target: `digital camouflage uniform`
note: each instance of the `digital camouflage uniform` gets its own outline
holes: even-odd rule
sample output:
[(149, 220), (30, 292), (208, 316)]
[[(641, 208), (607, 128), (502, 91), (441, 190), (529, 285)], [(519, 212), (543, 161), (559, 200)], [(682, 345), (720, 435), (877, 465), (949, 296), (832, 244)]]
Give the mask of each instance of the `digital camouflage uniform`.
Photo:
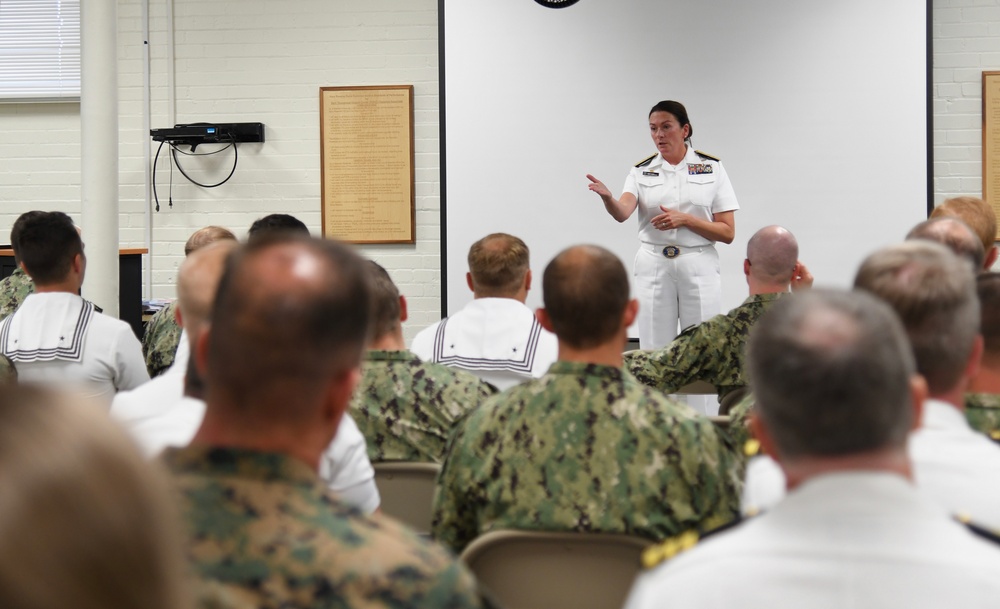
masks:
[(211, 589), (221, 586), (231, 599), (247, 602), (245, 606), (263, 609), (307, 609), (444, 607), (459, 609), (481, 607), (474, 580), (468, 571), (439, 546), (424, 540), (391, 518), (365, 515), (333, 498), (322, 481), (305, 464), (284, 455), (235, 449), (191, 447), (167, 450), (163, 458), (172, 472), (188, 534), (184, 548), (197, 576)]
[(146, 325), (142, 341), (142, 348), (149, 376), (153, 378), (163, 373), (173, 363), (181, 335), (182, 329), (176, 320), (175, 311), (178, 305), (176, 300), (171, 302), (153, 315)]
[(757, 453), (759, 446), (754, 442), (749, 442), (754, 439), (749, 427), (749, 416), (753, 409), (755, 401), (755, 396), (751, 392), (733, 406), (729, 414), (730, 420), (727, 430), (727, 434), (739, 457), (745, 464), (747, 458)]
[(965, 398), (966, 417), (971, 427), (990, 436), (993, 440), (1000, 441), (1000, 395), (981, 393), (966, 393)]
[(458, 552), (480, 533), (502, 529), (626, 533), (659, 540), (693, 529), (710, 529), (731, 521), (738, 512), (738, 471), (729, 447), (709, 419), (630, 378), (622, 369), (607, 366), (559, 361), (542, 377), (512, 388), (490, 399), (464, 419), (456, 429), (438, 481), (432, 530), (435, 538)]
[(447, 441), (456, 422), (494, 393), (493, 387), (472, 374), (439, 364), (422, 361), (410, 351), (375, 351), (367, 352), (362, 368), (363, 375), (354, 395), (351, 413), (366, 440), (369, 459), (373, 462), (390, 461), (415, 461), (440, 463), (444, 455)]
[(21, 267), (17, 267), (12, 274), (7, 277), (0, 280), (0, 321), (14, 313), (29, 295), (34, 292), (34, 284), (30, 276), (25, 273)]
[(764, 313), (783, 293), (751, 295), (742, 304), (725, 314), (718, 315), (687, 329), (663, 349), (631, 352), (625, 355), (625, 367), (641, 382), (669, 394), (694, 381), (705, 381), (716, 387), (720, 399), (729, 393), (747, 385), (743, 362), (745, 344), (750, 329)]

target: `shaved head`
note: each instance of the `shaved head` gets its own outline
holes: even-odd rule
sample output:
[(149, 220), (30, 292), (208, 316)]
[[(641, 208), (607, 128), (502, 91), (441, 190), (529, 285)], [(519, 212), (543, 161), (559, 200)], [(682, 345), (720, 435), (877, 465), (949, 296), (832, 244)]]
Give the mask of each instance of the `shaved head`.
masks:
[(192, 252), (181, 264), (177, 281), (178, 304), (180, 308), (184, 326), (191, 335), (197, 334), (209, 318), (219, 282), (222, 275), (227, 257), (239, 246), (236, 240), (222, 240), (202, 247)]
[(750, 273), (759, 280), (768, 283), (788, 283), (792, 278), (799, 254), (797, 241), (792, 233), (780, 226), (772, 225), (758, 230), (749, 240), (747, 246), (747, 258), (750, 262)]

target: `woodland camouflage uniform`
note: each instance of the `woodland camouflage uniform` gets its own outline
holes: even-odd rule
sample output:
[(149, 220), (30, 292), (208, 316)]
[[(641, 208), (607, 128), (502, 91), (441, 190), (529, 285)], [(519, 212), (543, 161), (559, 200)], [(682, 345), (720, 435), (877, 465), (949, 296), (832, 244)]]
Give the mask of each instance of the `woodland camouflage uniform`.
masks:
[(372, 350), (367, 352), (362, 367), (362, 378), (356, 389), (350, 411), (366, 440), (369, 458), (372, 462), (399, 461), (441, 462), (454, 424), (496, 391), (493, 387), (472, 374), (442, 365), (422, 361), (409, 350), (393, 351)]
[(172, 365), (180, 339), (182, 329), (176, 320), (175, 311), (178, 305), (176, 299), (157, 312), (148, 320), (142, 341), (142, 348), (149, 376), (153, 378), (161, 374)]
[(27, 275), (22, 268), (19, 267), (14, 270), (12, 274), (0, 281), (0, 320), (2, 320), (15, 312), (29, 295), (34, 292), (34, 284), (30, 276)]
[(751, 295), (742, 304), (725, 314), (721, 314), (687, 329), (666, 347), (652, 351), (635, 351), (625, 355), (625, 368), (641, 382), (669, 394), (694, 381), (705, 381), (716, 387), (720, 399), (730, 392), (744, 387), (748, 384), (743, 363), (745, 345), (750, 329), (764, 313), (783, 293)]
[(965, 412), (967, 420), (972, 428), (986, 434), (995, 440), (1000, 441), (1000, 395), (980, 393), (966, 393), (965, 398)]
[(478, 534), (495, 529), (520, 529), (627, 533), (659, 540), (693, 529), (707, 530), (731, 521), (738, 511), (739, 473), (729, 445), (707, 418), (632, 379), (620, 368), (559, 360), (544, 377), (521, 384), (491, 398), (462, 421), (456, 431), (438, 481), (432, 530), (435, 538), (459, 552)]
[(167, 450), (164, 457), (180, 495), (181, 511), (188, 529), (186, 551), (195, 573), (214, 597), (222, 590), (225, 596), (248, 607), (267, 609), (306, 607), (310, 609), (444, 607), (460, 609), (481, 607), (474, 579), (466, 569), (440, 547), (421, 538), (392, 519), (377, 515), (368, 517), (330, 496), (323, 482), (305, 464), (284, 455), (226, 448), (193, 447)]

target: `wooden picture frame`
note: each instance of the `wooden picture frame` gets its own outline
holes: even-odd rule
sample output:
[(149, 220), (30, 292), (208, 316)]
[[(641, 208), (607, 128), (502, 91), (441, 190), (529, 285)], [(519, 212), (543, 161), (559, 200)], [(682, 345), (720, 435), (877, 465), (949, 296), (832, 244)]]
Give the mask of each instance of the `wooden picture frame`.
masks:
[[(982, 197), (994, 210), (1000, 218), (1000, 71), (982, 71)], [(1000, 230), (995, 238), (1000, 237)]]
[(415, 244), (415, 195), (413, 93), (413, 85), (389, 85), (385, 86), (320, 87), (320, 109), (322, 198), (322, 236), (360, 244), (385, 243)]

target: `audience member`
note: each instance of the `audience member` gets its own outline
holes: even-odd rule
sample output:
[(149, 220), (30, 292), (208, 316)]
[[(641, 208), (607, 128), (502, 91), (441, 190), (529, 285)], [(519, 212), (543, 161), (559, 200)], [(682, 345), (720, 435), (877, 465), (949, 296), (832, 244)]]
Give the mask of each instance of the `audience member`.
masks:
[(597, 246), (578, 246), (563, 251), (547, 266), (543, 279), (544, 308), (537, 312), (542, 324), (559, 338), (559, 359), (542, 378), (508, 389), (469, 414), (457, 427), (440, 474), (435, 500), (433, 535), (458, 552), (480, 533), (504, 528), (566, 531), (626, 533), (658, 540), (687, 530), (713, 528), (734, 519), (738, 505), (738, 473), (729, 448), (708, 419), (635, 380), (622, 370), (622, 352), (639, 303), (629, 299), (628, 275), (623, 265), (611, 252)]
[(992, 207), (980, 198), (968, 196), (961, 196), (946, 200), (932, 211), (929, 217), (954, 216), (960, 218), (973, 230), (980, 240), (985, 252), (985, 258), (982, 266), (983, 270), (989, 270), (997, 260), (998, 252), (995, 244), (997, 235), (997, 221), (995, 212)]
[[(919, 241), (910, 241), (875, 252), (863, 261), (855, 279), (855, 288), (870, 292), (888, 303), (900, 318), (907, 333), (918, 371), (928, 384), (928, 394), (919, 428), (911, 436), (909, 447), (917, 487), (927, 496), (953, 514), (964, 515), (985, 526), (1000, 528), (1000, 490), (994, 482), (1000, 478), (1000, 447), (970, 427), (964, 415), (964, 396), (979, 365), (983, 344), (979, 331), (980, 311), (972, 269), (967, 263), (939, 244)], [(785, 486), (767, 459), (757, 458), (748, 465), (744, 502), (745, 508), (766, 507), (781, 495), (775, 491)]]
[(362, 515), (332, 496), (317, 475), (323, 453), (332, 440), (353, 393), (369, 328), (370, 293), (362, 260), (342, 245), (324, 240), (258, 240), (229, 258), (213, 306), (209, 329), (196, 344), (193, 355), (206, 381), (206, 410), (204, 419), (189, 448), (167, 450), (163, 457), (173, 472), (188, 527), (187, 550), (197, 574), (256, 607), (479, 607), (475, 583), (470, 574), (444, 551), (387, 517)]
[(367, 442), (368, 457), (373, 461), (404, 461), (441, 462), (449, 436), (456, 422), (495, 392), (490, 385), (469, 373), (430, 362), (423, 362), (405, 347), (401, 323), (407, 319), (406, 298), (401, 295), (385, 269), (371, 260), (367, 264), (373, 300), (373, 332), (362, 368), (363, 375), (355, 392), (351, 410)]
[(973, 275), (951, 252), (929, 243), (907, 243), (877, 252), (863, 262), (855, 280), (855, 286), (869, 291), (888, 302), (900, 317), (907, 332), (920, 374), (926, 379), (929, 391), (920, 428), (911, 437), (910, 450), (917, 486), (952, 513), (969, 515), (976, 521), (991, 527), (1000, 527), (1000, 488), (995, 483), (1000, 477), (1000, 448), (970, 428), (964, 416), (964, 395), (978, 369), (984, 342), (979, 334), (980, 312)]
[(1000, 441), (1000, 274), (985, 271), (977, 277), (977, 290), (981, 311), (981, 322), (980, 331), (984, 341), (983, 355), (979, 370), (972, 379), (965, 397), (965, 408), (966, 416), (972, 428), (987, 434), (996, 441)]
[(34, 285), (32, 279), (25, 271), (21, 263), (19, 252), (18, 240), (21, 228), (26, 220), (43, 212), (35, 211), (29, 211), (19, 216), (13, 225), (10, 234), (11, 248), (14, 255), (15, 269), (11, 275), (0, 280), (0, 321), (14, 313), (28, 295), (34, 292)]
[(418, 333), (412, 342), (411, 349), (421, 359), (467, 370), (502, 390), (529, 379), (542, 376), (557, 357), (557, 342), (555, 337), (541, 326), (530, 309), (524, 304), (532, 281), (528, 248), (521, 239), (504, 233), (486, 235), (471, 246), (468, 256), (469, 271), (465, 277), (475, 299), (458, 312)]
[(18, 387), (0, 391), (0, 540), (0, 607), (7, 609), (183, 609), (191, 606), (176, 522), (162, 472), (142, 460), (124, 434), (100, 414), (67, 398), (35, 388)]
[[(172, 365), (181, 342), (181, 327), (177, 320), (177, 299), (155, 313), (146, 324), (142, 344), (145, 361), (150, 377), (154, 378), (165, 372)], [(185, 258), (198, 249), (219, 241), (236, 241), (235, 235), (227, 229), (219, 226), (208, 226), (194, 232), (185, 243)], [(179, 369), (182, 373), (187, 363), (182, 361)]]
[(918, 239), (940, 243), (949, 249), (958, 256), (970, 261), (975, 271), (979, 272), (983, 267), (985, 256), (984, 250), (979, 238), (963, 220), (955, 216), (946, 216), (942, 215), (917, 224), (906, 236), (906, 240)]
[[(178, 321), (185, 331), (176, 362), (162, 375), (132, 391), (122, 392), (115, 396), (110, 414), (126, 426), (147, 456), (154, 457), (168, 447), (188, 445), (203, 420), (205, 410), (203, 384), (196, 368), (189, 365), (189, 345), (195, 344), (208, 328), (211, 310), (227, 256), (238, 247), (237, 241), (223, 240), (204, 247), (186, 257), (178, 273)], [(369, 514), (380, 506), (380, 496), (374, 480), (374, 471), (367, 456), (365, 440), (350, 416), (345, 415), (334, 439), (321, 459), (320, 476), (344, 502), (358, 507)]]
[(694, 381), (704, 381), (716, 386), (720, 400), (734, 391), (744, 390), (747, 384), (743, 356), (746, 339), (750, 329), (764, 312), (791, 288), (812, 285), (812, 276), (798, 260), (798, 243), (790, 232), (779, 226), (768, 226), (757, 231), (748, 242), (743, 269), (751, 294), (740, 306), (683, 331), (672, 343), (659, 350), (630, 352), (625, 355), (625, 367), (641, 382), (669, 394)]
[(81, 393), (109, 406), (115, 391), (134, 388), (149, 380), (142, 357), (140, 344), (127, 323), (95, 311), (95, 306), (79, 296), (86, 268), (86, 259), (79, 233), (69, 217), (61, 212), (43, 212), (28, 218), (21, 227), (18, 242), (22, 264), (35, 283), (35, 292), (29, 295), (13, 315), (0, 322), (0, 350), (15, 363), (20, 382), (47, 383), (73, 387)]
[[(748, 350), (749, 374), (758, 401), (753, 426), (766, 451), (778, 460), (787, 477), (789, 496), (771, 511), (711, 537), (672, 560), (639, 576), (625, 608), (630, 609), (661, 607), (830, 607), (905, 608), (988, 606), (1000, 593), (1000, 548), (955, 521), (914, 488), (912, 467), (906, 451), (908, 431), (917, 424), (926, 385), (916, 372), (902, 327), (888, 306), (867, 294), (816, 290), (778, 301), (752, 330)], [(695, 535), (674, 539), (645, 553), (650, 566), (698, 543)]]
[(304, 223), (293, 216), (286, 214), (271, 214), (255, 220), (248, 231), (247, 242), (252, 243), (264, 237), (272, 237), (276, 235), (309, 237), (310, 232)]

